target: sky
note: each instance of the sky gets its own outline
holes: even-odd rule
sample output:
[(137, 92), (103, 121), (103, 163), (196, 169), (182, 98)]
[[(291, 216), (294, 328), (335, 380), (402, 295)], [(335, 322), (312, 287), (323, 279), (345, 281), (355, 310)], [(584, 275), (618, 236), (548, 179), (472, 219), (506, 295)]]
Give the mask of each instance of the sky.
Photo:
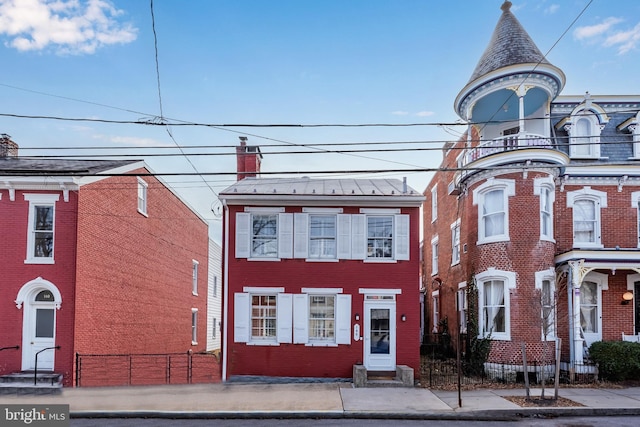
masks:
[[(452, 106), (457, 95), (468, 81), (489, 40), (501, 13), (502, 0), (120, 0), (0, 0), (0, 133), (7, 133), (20, 147), (20, 155), (124, 156), (142, 160), (189, 204), (209, 222), (211, 238), (220, 242), (221, 220), (213, 211), (219, 192), (235, 182), (235, 149), (240, 136), (247, 136), (249, 145), (259, 145), (263, 155), (262, 171), (288, 177), (361, 178), (406, 178), (410, 186), (421, 193), (428, 186), (432, 169), (440, 165), (442, 144), (456, 140), (464, 129)], [(512, 11), (549, 61), (564, 71), (568, 80), (561, 95), (597, 95), (640, 94), (640, 0), (513, 0)], [(333, 150), (378, 150), (369, 152), (329, 153)]]

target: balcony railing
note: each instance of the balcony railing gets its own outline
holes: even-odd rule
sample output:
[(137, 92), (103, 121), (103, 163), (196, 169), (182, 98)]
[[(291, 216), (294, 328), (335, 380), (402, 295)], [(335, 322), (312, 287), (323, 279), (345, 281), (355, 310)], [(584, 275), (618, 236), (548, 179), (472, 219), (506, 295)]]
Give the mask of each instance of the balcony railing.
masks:
[(466, 166), (475, 161), (487, 156), (497, 153), (516, 150), (526, 148), (537, 147), (552, 148), (552, 141), (548, 138), (537, 134), (523, 133), (525, 134), (511, 135), (498, 138), (485, 142), (478, 146), (468, 149), (463, 157), (462, 167)]

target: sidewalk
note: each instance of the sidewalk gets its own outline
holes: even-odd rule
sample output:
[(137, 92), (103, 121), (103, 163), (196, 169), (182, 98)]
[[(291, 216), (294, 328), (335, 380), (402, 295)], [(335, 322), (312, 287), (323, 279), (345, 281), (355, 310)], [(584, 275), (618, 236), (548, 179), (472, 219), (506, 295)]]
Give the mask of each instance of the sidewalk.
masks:
[[(640, 415), (640, 387), (617, 389), (583, 388), (560, 388), (560, 396), (577, 403), (572, 407), (546, 407), (542, 408), (520, 407), (503, 396), (525, 396), (525, 389), (482, 389), (462, 392), (462, 407), (458, 407), (458, 391), (442, 391), (419, 388), (353, 388), (350, 382), (339, 383), (267, 384), (217, 384), (83, 388), (66, 388), (61, 395), (47, 396), (0, 396), (0, 404), (70, 404), (71, 417), (117, 417), (206, 418), (317, 418), (455, 419), (506, 420), (537, 416)], [(532, 396), (539, 395), (539, 390), (532, 389)], [(548, 396), (554, 391), (547, 389)]]

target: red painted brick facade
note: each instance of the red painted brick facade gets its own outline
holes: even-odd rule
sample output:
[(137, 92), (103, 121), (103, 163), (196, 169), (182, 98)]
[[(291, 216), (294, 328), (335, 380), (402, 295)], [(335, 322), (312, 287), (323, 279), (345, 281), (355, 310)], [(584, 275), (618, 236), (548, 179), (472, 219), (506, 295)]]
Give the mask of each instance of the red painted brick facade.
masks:
[[(230, 206), (227, 213), (229, 220), (229, 261), (227, 269), (229, 308), (226, 331), (228, 342), (228, 356), (227, 378), (241, 375), (343, 378), (351, 378), (353, 365), (363, 363), (363, 341), (353, 341), (353, 326), (358, 323), (364, 331), (364, 295), (358, 292), (360, 288), (401, 289), (401, 294), (396, 296), (396, 327), (397, 341), (396, 364), (410, 366), (418, 377), (420, 367), (419, 344), (420, 311), (419, 300), (419, 208), (402, 208), (402, 214), (410, 214), (410, 260), (387, 263), (371, 263), (355, 260), (340, 260), (336, 262), (308, 262), (303, 259), (283, 259), (277, 262), (255, 261), (235, 258), (235, 213), (243, 211), (244, 206)], [(244, 286), (284, 287), (284, 293), (300, 294), (303, 287), (315, 288), (342, 288), (344, 294), (351, 294), (351, 344), (328, 347), (309, 346), (302, 344), (281, 344), (274, 346), (260, 346), (234, 342), (233, 321), (234, 317), (233, 294), (242, 291)], [(354, 214), (359, 212), (359, 208), (342, 205), (344, 214)], [(301, 212), (301, 206), (286, 207), (286, 212)], [(402, 315), (406, 316), (406, 321), (401, 320)], [(357, 313), (360, 320), (354, 320)]]
[[(198, 352), (206, 350), (208, 239), (208, 225), (171, 191), (153, 176), (142, 177), (147, 184), (147, 216), (137, 211), (137, 176), (107, 177), (82, 186), (79, 190), (68, 192), (69, 201), (65, 203), (62, 191), (15, 191), (15, 201), (11, 201), (7, 190), (0, 190), (0, 214), (3, 222), (0, 255), (5, 262), (0, 295), (0, 326), (3, 331), (0, 347), (22, 345), (23, 310), (17, 308), (13, 301), (24, 284), (39, 277), (50, 282), (60, 291), (62, 303), (56, 314), (55, 344), (61, 347), (56, 354), (54, 371), (64, 374), (64, 385), (73, 384), (75, 354), (184, 353), (188, 351)], [(23, 193), (59, 194), (59, 200), (55, 203), (54, 253), (55, 264), (25, 264), (29, 202), (24, 200)], [(21, 368), (21, 350), (0, 351), (0, 373), (18, 372)], [(198, 310), (197, 344), (192, 342), (192, 309)], [(193, 295), (192, 272), (194, 260), (198, 262), (198, 293)], [(148, 170), (141, 168), (130, 173), (148, 174)], [(212, 376), (219, 378), (219, 370)]]

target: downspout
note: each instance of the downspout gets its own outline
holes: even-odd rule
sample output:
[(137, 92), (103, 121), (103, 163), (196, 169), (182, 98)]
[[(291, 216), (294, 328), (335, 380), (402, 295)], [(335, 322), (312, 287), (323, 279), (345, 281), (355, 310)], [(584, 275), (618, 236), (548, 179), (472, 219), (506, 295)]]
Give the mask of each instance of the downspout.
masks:
[(229, 325), (228, 319), (229, 289), (228, 278), (229, 272), (228, 268), (229, 262), (229, 209), (225, 199), (222, 199), (222, 203), (224, 208), (224, 224), (223, 228), (224, 234), (224, 261), (223, 266), (224, 270), (223, 281), (224, 292), (223, 317), (224, 332), (222, 337), (223, 341), (222, 346), (222, 381), (226, 383), (227, 377), (227, 364)]

